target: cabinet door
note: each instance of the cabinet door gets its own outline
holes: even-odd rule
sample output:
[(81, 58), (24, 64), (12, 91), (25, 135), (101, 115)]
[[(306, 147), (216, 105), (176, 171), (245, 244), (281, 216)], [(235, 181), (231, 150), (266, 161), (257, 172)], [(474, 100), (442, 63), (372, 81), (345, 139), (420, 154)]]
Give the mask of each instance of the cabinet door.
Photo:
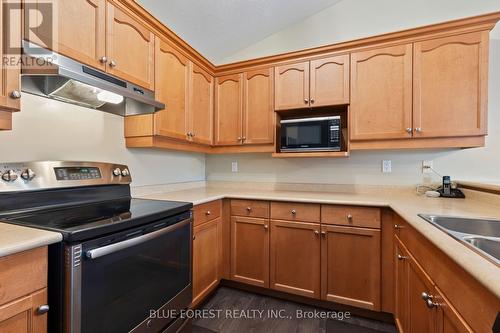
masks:
[(275, 67), (275, 110), (282, 110), (302, 108), (310, 108), (309, 100), (310, 96), (309, 91), (309, 75), (310, 71), (309, 62), (304, 62), (288, 65), (283, 65)]
[(270, 264), (270, 287), (276, 290), (313, 298), (320, 298), (320, 224), (271, 220)]
[(108, 72), (150, 90), (154, 90), (154, 35), (144, 25), (115, 6), (108, 2), (107, 9), (107, 28), (106, 51), (108, 57), (107, 68)]
[[(3, 60), (0, 65), (0, 130), (5, 129), (11, 129), (12, 116), (10, 111), (20, 111), (20, 80), (21, 68), (19, 64), (20, 54), (10, 54), (8, 42), (5, 31), (4, 34), (0, 34), (0, 45), (1, 47), (0, 54)], [(7, 15), (4, 11), (4, 5), (7, 1), (2, 1), (0, 11), (0, 26), (4, 27), (9, 26), (8, 32), (12, 39), (11, 44), (19, 49), (21, 46), (21, 32), (22, 28), (21, 23), (21, 18), (14, 15)]]
[(488, 56), (488, 31), (465, 34), (415, 43), (414, 48), (414, 124), (416, 137), (440, 137), (486, 135)]
[(188, 59), (172, 46), (168, 43), (158, 38), (155, 48), (156, 49), (155, 56), (156, 60), (155, 65), (155, 69), (156, 73), (155, 77), (156, 87), (155, 92), (156, 98), (166, 105), (166, 109), (155, 113), (155, 133), (158, 135), (179, 139), (187, 140), (187, 110), (189, 67), (189, 63)]
[(219, 218), (205, 223), (194, 228), (193, 233), (193, 307), (198, 303), (218, 285), (221, 277), (222, 251), (222, 220)]
[(408, 331), (408, 316), (409, 312), (408, 305), (409, 307), (408, 294), (409, 283), (408, 276), (408, 264), (409, 256), (406, 250), (399, 241), (395, 237), (395, 280), (395, 323), (399, 332), (403, 333)]
[(189, 127), (192, 134), (192, 141), (203, 144), (210, 145), (212, 144), (213, 136), (213, 110), (214, 78), (205, 71), (195, 64), (192, 64), (190, 72), (190, 85), (189, 94), (190, 94), (188, 111)]
[(0, 332), (25, 333), (47, 333), (47, 312), (41, 314), (37, 311), (39, 307), (47, 304), (47, 289), (42, 289), (42, 290), (27, 296), (17, 299), (10, 303), (0, 306)]
[(215, 107), (215, 145), (238, 145), (242, 143), (242, 74), (235, 74), (216, 78)]
[(412, 44), (407, 44), (360, 52), (351, 53), (351, 101), (349, 113), (350, 117), (350, 140), (390, 139), (407, 138), (411, 137), (412, 117)]
[(231, 279), (237, 281), (262, 287), (269, 287), (269, 220), (265, 219), (241, 217), (231, 217)]
[[(101, 62), (101, 58), (106, 56), (105, 45), (105, 40), (106, 36), (105, 25), (106, 19), (105, 15), (106, 7), (106, 0), (59, 0), (55, 7), (57, 15), (57, 22), (58, 26), (57, 39), (53, 40), (53, 33), (51, 30), (45, 31), (42, 25), (36, 29), (37, 36), (42, 36), (44, 40), (50, 40), (55, 51), (83, 63), (100, 69), (105, 70), (105, 63)], [(29, 38), (32, 34), (26, 34)], [(32, 42), (37, 43), (32, 38)]]
[(438, 332), (443, 333), (470, 333), (474, 332), (470, 326), (468, 325), (457, 311), (446, 298), (442, 296), (442, 292), (436, 287), (436, 301), (438, 305)]
[(322, 274), (321, 278), (322, 290), (322, 299), (376, 311), (380, 310), (380, 290), (381, 274), (380, 255), (380, 230), (350, 227), (330, 226), (322, 226), (321, 259)]
[(311, 106), (324, 106), (344, 104), (349, 104), (349, 92), (350, 88), (349, 83), (349, 77), (350, 73), (349, 68), (349, 54), (345, 55), (335, 56), (311, 61), (310, 68), (310, 102)]
[(435, 302), (436, 294), (433, 284), (429, 278), (412, 257), (408, 259), (408, 307), (409, 311), (408, 318), (408, 331), (411, 333), (418, 333), (422, 332), (433, 333), (438, 332), (438, 307), (429, 307), (423, 296), (423, 292), (432, 297), (431, 302)]
[(259, 144), (274, 143), (274, 81), (273, 68), (258, 70), (244, 73), (244, 99), (243, 122), (243, 140), (244, 144)]

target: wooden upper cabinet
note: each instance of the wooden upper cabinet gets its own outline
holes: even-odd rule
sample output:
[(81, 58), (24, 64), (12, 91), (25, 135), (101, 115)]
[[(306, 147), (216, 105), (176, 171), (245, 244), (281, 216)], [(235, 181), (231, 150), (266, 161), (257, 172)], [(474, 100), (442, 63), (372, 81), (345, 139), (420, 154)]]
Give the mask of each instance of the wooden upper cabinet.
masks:
[(489, 31), (483, 31), (415, 43), (414, 48), (414, 133), (416, 137), (437, 137), (485, 135), (487, 131), (486, 119), (487, 115), (487, 92)]
[(154, 90), (154, 34), (145, 27), (142, 23), (112, 4), (108, 2), (107, 7), (107, 28), (106, 51), (108, 59), (108, 72), (150, 90)]
[(187, 126), (186, 119), (188, 92), (189, 60), (170, 44), (158, 38), (155, 48), (155, 69), (156, 73), (155, 78), (155, 97), (166, 105), (166, 109), (155, 113), (155, 134), (180, 139), (187, 139)]
[(351, 53), (351, 103), (349, 112), (350, 116), (350, 140), (389, 139), (410, 138), (412, 125), (412, 43), (360, 52)]
[[(58, 24), (57, 39), (52, 41), (52, 31), (46, 31), (42, 29), (47, 25), (41, 25), (36, 31), (36, 35), (43, 36), (44, 40), (50, 40), (55, 51), (59, 53), (83, 63), (100, 69), (105, 71), (105, 63), (100, 60), (106, 56), (105, 42), (106, 36), (105, 28), (106, 16), (106, 0), (59, 0), (55, 6)], [(25, 34), (28, 38), (32, 34)], [(37, 43), (32, 38), (31, 41)]]
[(273, 68), (257, 70), (244, 73), (244, 89), (243, 128), (243, 144), (270, 144), (274, 142), (274, 77)]
[(350, 73), (349, 68), (350, 59), (348, 54), (345, 55), (335, 56), (310, 61), (310, 106), (325, 106), (332, 105), (349, 104), (349, 92), (350, 88), (349, 83), (349, 77)]
[(242, 74), (236, 74), (216, 78), (215, 95), (215, 145), (236, 145), (241, 144), (242, 134)]
[(381, 267), (380, 230), (338, 226), (322, 226), (321, 256), (322, 282), (322, 299), (326, 300), (376, 311), (380, 310), (381, 276)]
[(309, 101), (310, 96), (309, 91), (309, 76), (310, 72), (309, 61), (292, 64), (282, 65), (275, 67), (275, 110), (282, 110), (304, 108), (310, 108)]
[(191, 140), (197, 143), (211, 145), (213, 138), (213, 106), (214, 84), (214, 78), (205, 71), (195, 64), (191, 64), (190, 75), (189, 103), (188, 108), (188, 123), (189, 131), (192, 133)]
[(269, 287), (269, 221), (268, 219), (233, 216), (231, 220), (231, 279), (237, 281), (262, 287)]
[[(0, 65), (0, 130), (9, 130), (12, 126), (12, 116), (11, 111), (20, 111), (20, 77), (21, 69), (18, 63), (20, 55), (7, 54), (9, 46), (5, 37), (0, 37), (0, 56), (10, 57), (5, 59), (7, 60), (11, 57), (16, 57), (14, 64), (8, 64), (4, 60)], [(0, 26), (5, 27), (3, 26), (9, 25), (8, 33), (13, 37), (12, 45), (19, 47), (21, 46), (21, 34), (22, 28), (21, 21), (16, 19), (16, 15), (7, 15), (3, 12), (5, 8), (1, 5), (0, 14)], [(11, 20), (10, 23), (7, 19)]]
[[(320, 298), (320, 224), (271, 220), (270, 263), (270, 288), (307, 297)], [(291, 246), (291, 244), (300, 244), (300, 246)]]

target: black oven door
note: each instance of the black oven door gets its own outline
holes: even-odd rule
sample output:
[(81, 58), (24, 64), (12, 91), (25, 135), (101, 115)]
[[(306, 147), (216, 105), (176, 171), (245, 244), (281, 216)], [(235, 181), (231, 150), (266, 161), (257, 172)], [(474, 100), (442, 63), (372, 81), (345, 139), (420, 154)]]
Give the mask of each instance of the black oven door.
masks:
[[(80, 269), (75, 269), (75, 262), (71, 265), (72, 269), (66, 272), (66, 286), (73, 291), (68, 291), (69, 302), (66, 306), (66, 331), (76, 333), (104, 332), (108, 333), (137, 332), (156, 332), (166, 327), (175, 317), (153, 315), (155, 310), (181, 310), (187, 308), (191, 300), (191, 274), (192, 230), (190, 212), (187, 218), (180, 221), (162, 220), (144, 227), (80, 244), (81, 248), (67, 247), (73, 254), (81, 252)], [(162, 311), (164, 315), (169, 311)]]
[(284, 152), (291, 151), (332, 151), (341, 150), (337, 140), (333, 140), (335, 131), (332, 128), (332, 121), (328, 119), (321, 119), (310, 118), (306, 119), (300, 119), (286, 120), (281, 122), (281, 135), (280, 150)]

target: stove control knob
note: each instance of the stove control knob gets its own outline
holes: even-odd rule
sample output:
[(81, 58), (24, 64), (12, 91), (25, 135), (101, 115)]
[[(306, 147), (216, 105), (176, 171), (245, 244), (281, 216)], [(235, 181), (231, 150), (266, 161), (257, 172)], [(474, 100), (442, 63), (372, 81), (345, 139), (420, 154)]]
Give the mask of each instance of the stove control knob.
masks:
[(33, 179), (36, 175), (34, 171), (28, 168), (29, 169), (24, 170), (21, 175), (21, 178), (27, 181), (29, 181)]
[(122, 174), (120, 169), (119, 168), (115, 168), (113, 171), (113, 175), (116, 176), (120, 176)]
[(129, 176), (130, 174), (129, 170), (126, 168), (121, 171), (121, 175), (125, 177)]
[(10, 182), (15, 181), (18, 177), (18, 175), (12, 170), (7, 170), (4, 174), (3, 172), (2, 179), (5, 181)]

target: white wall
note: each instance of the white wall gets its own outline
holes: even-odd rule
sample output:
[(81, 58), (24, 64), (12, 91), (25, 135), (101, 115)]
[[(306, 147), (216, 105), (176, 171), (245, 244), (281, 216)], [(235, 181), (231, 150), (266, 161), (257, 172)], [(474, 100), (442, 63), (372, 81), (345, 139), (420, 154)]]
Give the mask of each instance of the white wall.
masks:
[(130, 168), (134, 186), (205, 180), (205, 158), (203, 154), (195, 154), (147, 149), (126, 149), (123, 131), (124, 118), (114, 115), (34, 96), (23, 92), (21, 112), (14, 114), (13, 131), (0, 131), (0, 162), (13, 162), (43, 160), (77, 160), (110, 162), (127, 164)]
[[(421, 170), (421, 160), (434, 160), (434, 169), (442, 174), (451, 175), (453, 179), (500, 182), (500, 93), (500, 27), (495, 27), (490, 44), (489, 95), (489, 133), (485, 148), (461, 150), (389, 151), (353, 152), (349, 159), (280, 159), (272, 158), (267, 154), (216, 156), (207, 156), (206, 171), (208, 180), (304, 182), (343, 184), (415, 184), (423, 181)], [(229, 60), (238, 60), (326, 44), (432, 23), (494, 11), (500, 9), (500, 1), (442, 0), (438, 1), (364, 0), (345, 0), (323, 11), (236, 54)], [(393, 170), (392, 174), (382, 174), (381, 161), (385, 159), (392, 160)], [(239, 173), (231, 173), (231, 161), (239, 161)]]

